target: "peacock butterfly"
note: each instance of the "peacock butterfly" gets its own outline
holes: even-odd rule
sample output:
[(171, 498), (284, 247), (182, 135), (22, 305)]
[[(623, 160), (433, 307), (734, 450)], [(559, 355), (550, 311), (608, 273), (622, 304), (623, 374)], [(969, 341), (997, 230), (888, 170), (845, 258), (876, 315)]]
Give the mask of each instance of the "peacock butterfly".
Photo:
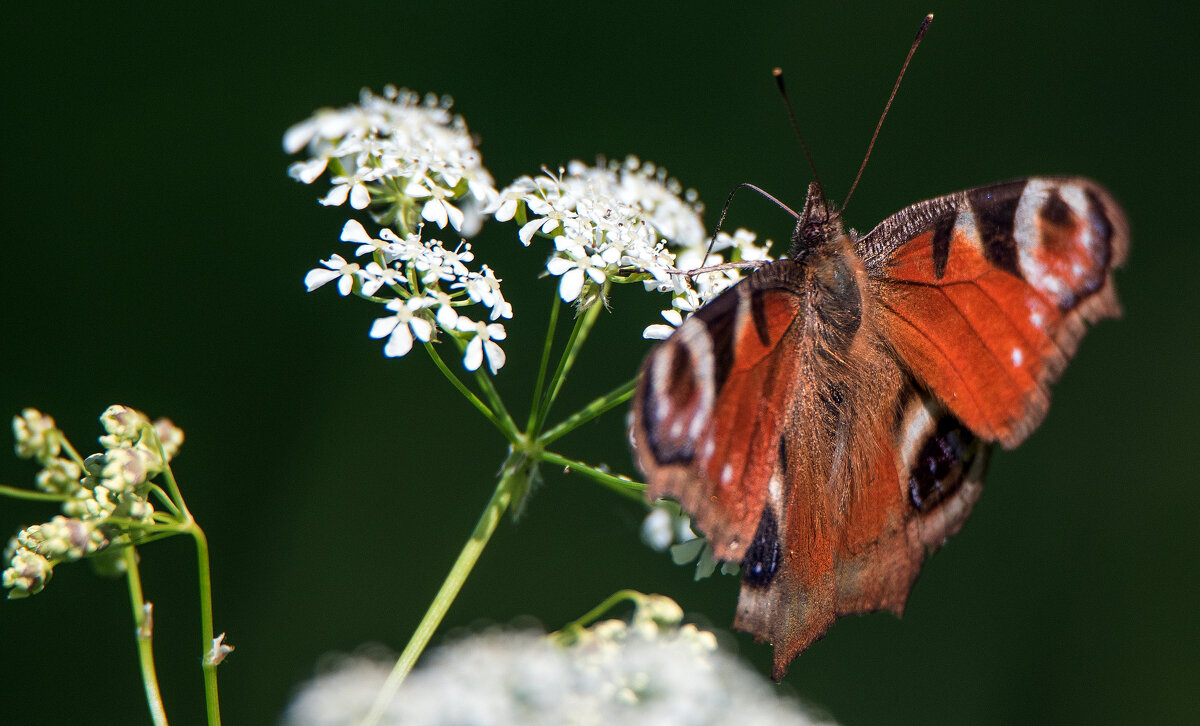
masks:
[(788, 257), (762, 266), (698, 311), (647, 355), (632, 405), (630, 431), (635, 458), (647, 481), (647, 498), (675, 498), (707, 537), (716, 559), (742, 563), (742, 581), (734, 626), (774, 645), (773, 679), (780, 681), (791, 661), (843, 615), (888, 610), (900, 616), (924, 558), (960, 530), (979, 496), (992, 445), (1014, 448), (1042, 421), (1049, 404), (1048, 385), (1059, 377), (1090, 322), (1120, 315), (1111, 273), (1127, 257), (1127, 218), (1108, 192), (1093, 182), (1079, 177), (1031, 177), (971, 189), (917, 203), (889, 217), (866, 235), (849, 232), (817, 182), (810, 184)]

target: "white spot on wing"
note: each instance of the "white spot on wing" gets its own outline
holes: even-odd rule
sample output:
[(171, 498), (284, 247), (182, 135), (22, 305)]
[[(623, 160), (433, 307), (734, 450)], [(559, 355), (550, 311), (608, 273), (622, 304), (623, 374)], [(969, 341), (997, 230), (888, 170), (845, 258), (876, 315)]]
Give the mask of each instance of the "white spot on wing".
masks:
[(1014, 347), (1011, 353), (1011, 357), (1014, 367), (1021, 367), (1023, 360), (1023, 351), (1018, 347)]
[(1077, 215), (1081, 213), (1068, 196), (1068, 190), (1074, 189), (1075, 195), (1087, 203), (1080, 190), (1076, 185), (1064, 185), (1054, 180), (1033, 178), (1028, 181), (1019, 201), (1014, 217), (1014, 238), (1017, 244), (1019, 267), (1023, 276), (1037, 289), (1044, 291), (1061, 300), (1071, 296), (1070, 288), (1046, 266), (1042, 253), (1043, 244), (1039, 215), (1053, 191), (1057, 191)]
[(722, 469), (720, 477), (721, 484), (727, 484), (731, 481), (733, 473), (733, 466), (727, 462)]
[(770, 502), (778, 509), (782, 509), (782, 485), (777, 474), (773, 474), (768, 483), (768, 493)]

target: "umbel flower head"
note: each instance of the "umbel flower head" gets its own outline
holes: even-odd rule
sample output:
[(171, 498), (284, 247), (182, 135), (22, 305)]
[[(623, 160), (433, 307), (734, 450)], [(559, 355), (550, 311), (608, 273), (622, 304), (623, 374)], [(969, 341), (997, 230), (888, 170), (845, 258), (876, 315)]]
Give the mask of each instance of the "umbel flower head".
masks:
[[(742, 723), (769, 726), (804, 726), (825, 722), (775, 691), (756, 672), (717, 646), (715, 635), (691, 625), (680, 625), (682, 610), (670, 599), (651, 596), (658, 604), (637, 609), (632, 622), (604, 620), (564, 641), (532, 632), (492, 631), (463, 639), (434, 652), (407, 680), (389, 706), (380, 724), (415, 726), (476, 723), (497, 726), (558, 726), (562, 724), (621, 724), (625, 726), (673, 726)], [(283, 720), (286, 726), (347, 726), (358, 723), (371, 705), (391, 666), (385, 659), (364, 655), (340, 659), (332, 670), (307, 683), (294, 698)]]
[(482, 208), (492, 203), (497, 195), (491, 175), (486, 169), (461, 116), (450, 114), (451, 98), (419, 94), (389, 86), (381, 96), (364, 89), (358, 103), (337, 109), (325, 108), (285, 132), (283, 143), (286, 153), (293, 154), (307, 148), (310, 159), (291, 165), (289, 175), (305, 184), (311, 183), (329, 170), (332, 187), (320, 203), (339, 207), (347, 201), (357, 210), (372, 207), (380, 224), (395, 224), (405, 232), (414, 230), (422, 219), (444, 229), (448, 225), (470, 236), (479, 228)]
[[(471, 236), (486, 213), (503, 222), (517, 220), (519, 242), (528, 247), (536, 236), (549, 239), (553, 246), (545, 265), (546, 272), (558, 278), (559, 296), (582, 309), (604, 299), (611, 284), (636, 283), (671, 296), (671, 306), (662, 313), (669, 325), (657, 324), (645, 328), (645, 337), (665, 337), (689, 314), (741, 278), (738, 269), (726, 269), (693, 276), (681, 272), (731, 262), (767, 260), (770, 242), (757, 247), (755, 236), (744, 229), (718, 235), (711, 246), (700, 216), (702, 205), (662, 168), (631, 156), (622, 161), (571, 162), (557, 172), (519, 178), (498, 193), (462, 118), (450, 113), (450, 99), (387, 87), (381, 96), (363, 90), (359, 102), (339, 109), (324, 109), (286, 131), (283, 148), (293, 154), (307, 148), (309, 158), (288, 168), (292, 177), (309, 185), (328, 173), (332, 187), (321, 203), (370, 210), (380, 229), (374, 232), (353, 218), (344, 223), (340, 239), (355, 246), (353, 255), (333, 254), (304, 277), (309, 292), (333, 282), (342, 296), (354, 294), (385, 306), (387, 313), (372, 323), (370, 337), (385, 340), (384, 355), (397, 357), (446, 336), (458, 343), (465, 369), (497, 372), (507, 360), (499, 343), (508, 337), (501, 319), (512, 319), (512, 307), (502, 296), (499, 278), (487, 264), (475, 268), (475, 250), (465, 240), (443, 241), (436, 236), (449, 230)], [(486, 313), (471, 313), (471, 305), (480, 305)]]
[[(329, 170), (333, 187), (321, 203), (372, 210), (379, 232), (371, 232), (357, 219), (346, 220), (340, 239), (354, 246), (353, 258), (367, 258), (363, 264), (335, 254), (305, 275), (306, 288), (311, 291), (335, 281), (342, 297), (352, 293), (383, 305), (388, 313), (373, 321), (369, 337), (386, 340), (383, 353), (391, 358), (407, 355), (416, 344), (435, 341), (440, 333), (459, 342), (465, 368), (477, 371), (485, 360), (493, 374), (506, 362), (498, 342), (507, 336), (500, 319), (512, 318), (512, 307), (502, 295), (499, 276), (487, 264), (475, 269), (473, 247), (461, 238), (449, 244), (429, 233), (430, 225), (471, 236), (483, 221), (482, 209), (497, 204), (499, 196), (461, 116), (451, 115), (449, 97), (424, 96), (388, 87), (381, 97), (364, 90), (357, 105), (320, 111), (284, 134), (284, 147), (290, 154), (307, 147), (311, 159), (291, 165), (289, 172), (297, 180), (310, 184)], [(482, 306), (483, 313), (471, 313), (470, 306)]]
[[(588, 306), (597, 300), (605, 283), (643, 282), (647, 289), (672, 293), (672, 307), (663, 314), (676, 327), (684, 317), (740, 279), (740, 271), (731, 269), (690, 277), (680, 272), (727, 262), (768, 260), (769, 240), (764, 247), (755, 246), (755, 235), (747, 230), (718, 234), (711, 252), (706, 255), (709, 243), (700, 215), (703, 209), (693, 190), (686, 190), (662, 168), (631, 156), (622, 162), (599, 160), (593, 167), (574, 160), (556, 174), (546, 171), (538, 177), (522, 177), (500, 192), (498, 203), (492, 208), (497, 221), (515, 219), (521, 223), (519, 239), (526, 247), (539, 235), (550, 239), (555, 247), (546, 265), (547, 272), (560, 278), (559, 290), (562, 300)], [(645, 330), (646, 337), (665, 337), (673, 328), (655, 324)]]

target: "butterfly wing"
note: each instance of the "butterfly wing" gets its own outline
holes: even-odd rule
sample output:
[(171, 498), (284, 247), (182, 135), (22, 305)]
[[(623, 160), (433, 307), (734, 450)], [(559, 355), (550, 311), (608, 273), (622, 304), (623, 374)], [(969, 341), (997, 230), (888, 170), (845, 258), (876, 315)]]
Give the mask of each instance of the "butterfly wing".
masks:
[(647, 356), (631, 411), (631, 437), (638, 463), (647, 478), (649, 498), (671, 497), (678, 501), (708, 538), (717, 559), (740, 561), (749, 546), (766, 502), (776, 462), (776, 453), (788, 406), (798, 382), (796, 349), (802, 325), (800, 292), (787, 282), (790, 262), (774, 266), (774, 276), (752, 275), (701, 309)]
[(1128, 246), (1128, 228), (1124, 213), (1105, 190), (1087, 179), (1064, 177), (1034, 177), (974, 189), (922, 202), (893, 215), (860, 240), (857, 247), (884, 312), (882, 326), (904, 366), (977, 436), (1010, 448), (1020, 443), (1043, 419), (1049, 403), (1048, 384), (1057, 379), (1085, 331), (1085, 324), (1120, 314), (1111, 274), (1124, 260)]

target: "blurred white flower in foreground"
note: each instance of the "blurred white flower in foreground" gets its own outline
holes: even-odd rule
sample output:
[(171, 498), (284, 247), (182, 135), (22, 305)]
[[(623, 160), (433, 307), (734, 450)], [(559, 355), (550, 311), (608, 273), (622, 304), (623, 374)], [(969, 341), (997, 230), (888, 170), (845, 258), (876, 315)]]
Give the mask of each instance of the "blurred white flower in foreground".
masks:
[[(557, 726), (568, 724), (639, 726), (689, 726), (738, 724), (804, 726), (826, 722), (783, 695), (762, 676), (730, 654), (718, 649), (713, 634), (688, 626), (663, 628), (647, 622), (608, 620), (594, 625), (575, 644), (561, 647), (548, 638), (532, 632), (493, 632), (473, 636), (435, 650), (408, 678), (388, 708), (380, 724), (415, 726), (486, 724), (497, 726)], [(347, 726), (358, 723), (370, 707), (391, 666), (391, 661), (362, 656), (343, 658), (333, 669), (303, 686), (290, 705), (282, 722), (287, 726)]]

